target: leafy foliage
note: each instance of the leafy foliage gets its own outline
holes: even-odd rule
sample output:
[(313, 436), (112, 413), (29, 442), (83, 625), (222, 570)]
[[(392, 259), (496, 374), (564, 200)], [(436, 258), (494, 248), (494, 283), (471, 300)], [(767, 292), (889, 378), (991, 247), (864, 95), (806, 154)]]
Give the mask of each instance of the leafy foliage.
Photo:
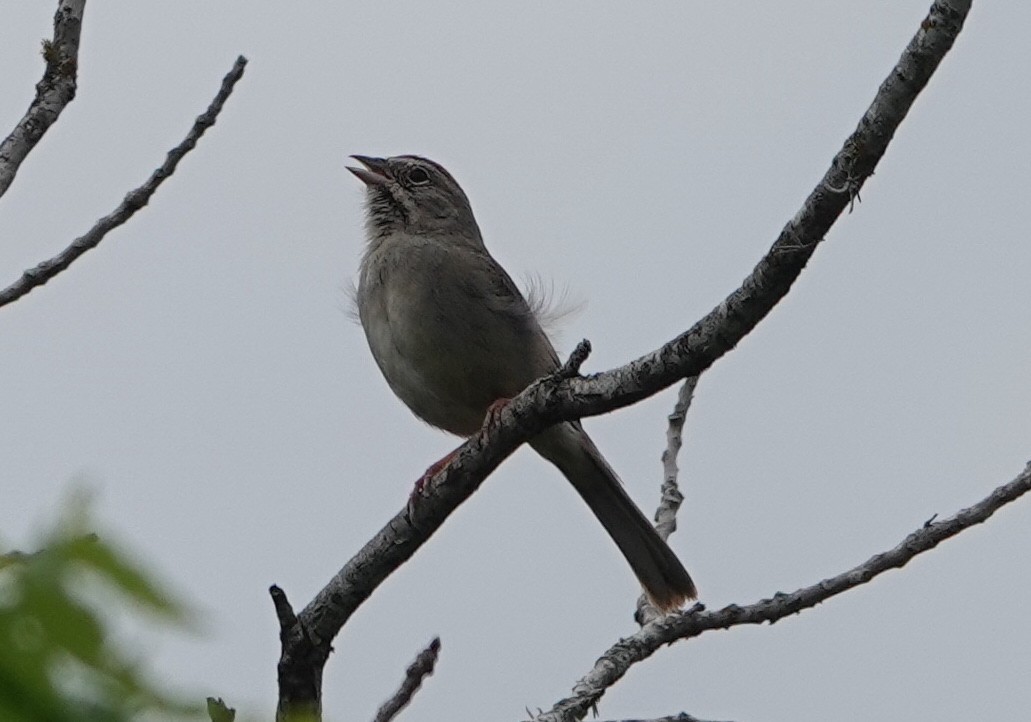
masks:
[(0, 556), (0, 720), (7, 722), (117, 722), (138, 718), (195, 719), (203, 711), (159, 690), (142, 672), (138, 661), (124, 643), (115, 640), (112, 631), (114, 621), (130, 613), (138, 615), (142, 613), (181, 625), (188, 620), (181, 604), (177, 603), (121, 551), (89, 530), (91, 525), (86, 503), (81, 500), (70, 503), (68, 512), (43, 539), (40, 551), (29, 554), (13, 551)]

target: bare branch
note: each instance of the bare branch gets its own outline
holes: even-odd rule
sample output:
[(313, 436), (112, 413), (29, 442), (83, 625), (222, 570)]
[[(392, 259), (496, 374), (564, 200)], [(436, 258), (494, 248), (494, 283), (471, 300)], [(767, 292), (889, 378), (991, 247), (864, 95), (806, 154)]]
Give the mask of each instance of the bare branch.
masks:
[(560, 378), (570, 378), (579, 375), (580, 368), (590, 354), (592, 349), (589, 340), (583, 339), (577, 345), (567, 360), (556, 373), (556, 376)]
[(771, 623), (809, 608), (862, 584), (889, 570), (902, 567), (915, 557), (968, 528), (985, 521), (996, 511), (1031, 490), (1031, 462), (1013, 481), (997, 488), (984, 499), (944, 520), (925, 523), (896, 546), (845, 572), (788, 594), (779, 593), (744, 607), (731, 605), (717, 611), (708, 611), (701, 605), (663, 618), (613, 646), (600, 657), (593, 670), (574, 687), (573, 696), (558, 702), (551, 711), (535, 718), (535, 722), (564, 722), (581, 719), (599, 700), (606, 690), (621, 678), (632, 665), (647, 658), (660, 648), (675, 641), (689, 639), (707, 631), (748, 624)]
[(695, 376), (686, 379), (678, 393), (678, 398), (673, 411), (668, 417), (667, 446), (662, 455), (664, 474), (662, 488), (662, 498), (655, 516), (656, 528), (661, 537), (666, 541), (676, 529), (676, 515), (683, 501), (683, 496), (679, 489), (678, 480), (679, 471), (677, 458), (682, 445), (682, 434), (687, 412), (690, 406), (699, 377)]
[[(699, 375), (738, 343), (763, 319), (789, 290), (839, 215), (850, 204), (885, 152), (893, 136), (919, 94), (958, 35), (970, 7), (970, 0), (936, 0), (892, 71), (888, 75), (854, 131), (832, 161), (831, 166), (769, 250), (737, 290), (683, 334), (658, 349), (622, 367), (586, 378), (572, 378), (549, 391), (542, 403), (555, 412), (549, 421), (593, 416), (631, 405), (684, 378)], [(850, 192), (837, 192), (844, 183)]]
[(85, 0), (60, 0), (54, 19), (54, 35), (52, 40), (43, 42), (43, 54), (46, 64), (43, 76), (36, 86), (36, 95), (25, 114), (11, 133), (0, 145), (0, 198), (4, 195), (12, 183), (21, 164), (65, 108), (75, 98), (78, 61), (78, 53)]
[[(677, 527), (676, 516), (685, 498), (679, 489), (677, 457), (682, 446), (682, 433), (686, 418), (699, 377), (694, 376), (685, 380), (678, 393), (678, 398), (672, 413), (668, 416), (667, 439), (667, 446), (662, 455), (663, 471), (663, 482), (661, 486), (661, 499), (654, 518), (656, 529), (662, 539), (667, 540)], [(651, 604), (646, 595), (642, 594), (638, 599), (636, 611), (634, 617), (639, 624), (644, 625), (663, 615)]]
[(151, 175), (143, 185), (129, 192), (119, 206), (110, 214), (102, 218), (85, 234), (74, 240), (71, 245), (56, 256), (26, 271), (19, 280), (0, 292), (0, 307), (10, 303), (49, 281), (87, 251), (97, 246), (108, 232), (126, 222), (138, 210), (146, 205), (154, 193), (164, 180), (174, 173), (179, 162), (196, 144), (205, 131), (213, 125), (238, 80), (242, 77), (247, 61), (243, 56), (239, 56), (228, 74), (224, 78), (220, 89), (206, 111), (196, 119), (185, 139), (168, 153), (165, 161)]
[(278, 679), (279, 699), (276, 717), (277, 722), (285, 722), (298, 719), (316, 720), (321, 719), (322, 672), (327, 658), (332, 649), (329, 645), (314, 645), (302, 621), (298, 619), (284, 591), (275, 584), (269, 588), (280, 627), (281, 656), (278, 668)]
[(406, 677), (395, 694), (382, 705), (374, 718), (374, 722), (389, 722), (395, 718), (398, 713), (408, 705), (415, 693), (420, 687), (425, 678), (433, 673), (440, 651), (440, 640), (437, 636), (430, 643), (416, 658), (406, 671)]
[(270, 595), (272, 598), (278, 620), (281, 630), (288, 630), (294, 627), (297, 623), (297, 618), (284, 590), (276, 585), (272, 585), (269, 590)]
[[(698, 375), (733, 348), (781, 300), (803, 269), (818, 244), (881, 159), (893, 135), (959, 33), (971, 3), (960, 0), (937, 0), (888, 78), (883, 83), (861, 121), (807, 200), (740, 288), (686, 332), (655, 351), (623, 367), (590, 377), (546, 378), (534, 383), (497, 413), (490, 426), (467, 441), (426, 485), (425, 494), (390, 520), (328, 583), (297, 617), (308, 634), (303, 640), (328, 656), (329, 644), (358, 607), (388, 575), (405, 562), (518, 446), (555, 423), (603, 413), (632, 404), (684, 378)], [(832, 191), (847, 182), (850, 194)], [(301, 653), (284, 647), (284, 657)]]

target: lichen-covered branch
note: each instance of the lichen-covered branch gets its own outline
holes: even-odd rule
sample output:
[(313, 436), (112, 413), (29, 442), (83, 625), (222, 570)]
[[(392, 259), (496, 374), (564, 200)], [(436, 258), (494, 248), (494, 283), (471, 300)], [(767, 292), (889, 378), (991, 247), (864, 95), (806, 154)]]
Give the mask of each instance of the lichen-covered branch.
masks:
[(538, 402), (549, 410), (549, 419), (562, 420), (602, 414), (635, 403), (684, 378), (700, 374), (744, 338), (786, 294), (841, 213), (853, 203), (864, 183), (873, 173), (894, 134), (960, 32), (970, 6), (970, 0), (936, 0), (897, 63), (882, 84), (856, 128), (833, 159), (829, 169), (742, 285), (687, 331), (656, 350), (620, 368), (585, 378), (575, 378), (548, 390), (548, 397)]
[(126, 222), (136, 211), (145, 206), (162, 182), (172, 174), (184, 156), (193, 149), (204, 132), (213, 125), (237, 82), (242, 77), (247, 59), (240, 55), (224, 79), (220, 89), (206, 111), (197, 117), (184, 140), (169, 152), (164, 162), (151, 175), (143, 185), (129, 192), (119, 206), (110, 214), (102, 218), (85, 234), (76, 239), (58, 255), (24, 272), (21, 278), (0, 292), (0, 307), (10, 303), (49, 281), (87, 251), (97, 246), (108, 232)]
[(667, 446), (662, 455), (663, 472), (662, 495), (655, 517), (656, 528), (661, 537), (666, 541), (676, 529), (676, 515), (683, 501), (683, 496), (679, 489), (678, 477), (679, 471), (677, 460), (682, 444), (682, 432), (699, 378), (694, 376), (685, 380), (678, 393), (678, 397), (673, 410), (668, 417), (667, 438)]
[(25, 114), (12, 131), (0, 144), (0, 198), (4, 195), (12, 183), (21, 164), (65, 108), (75, 98), (78, 61), (78, 55), (85, 0), (60, 0), (55, 14), (53, 39), (43, 43), (43, 56), (46, 64), (43, 76), (36, 86), (36, 95)]
[[(662, 347), (620, 368), (593, 376), (565, 378), (559, 375), (538, 381), (500, 410), (490, 427), (470, 439), (425, 487), (423, 495), (392, 518), (329, 582), (297, 617), (306, 634), (297, 638), (299, 644), (319, 647), (328, 653), (332, 639), (377, 586), (411, 556), (476, 489), (497, 466), (521, 444), (554, 423), (608, 412), (634, 403), (682, 379), (698, 375), (735, 346), (771, 310), (788, 291), (835, 220), (854, 199), (884, 153), (894, 133), (958, 35), (970, 6), (970, 1), (937, 0), (874, 99), (821, 180), (743, 284), (694, 326)], [(284, 646), (283, 654), (293, 659), (320, 658), (324, 655), (309, 656)]]
[[(663, 478), (660, 502), (654, 517), (656, 530), (665, 541), (677, 528), (677, 514), (684, 500), (678, 481), (679, 471), (677, 458), (682, 445), (682, 432), (699, 378), (694, 376), (685, 380), (678, 393), (678, 397), (673, 410), (668, 417), (667, 437), (667, 445), (661, 456), (663, 467)], [(649, 601), (646, 595), (642, 594), (638, 599), (634, 620), (643, 625), (658, 618), (662, 615)]]
[(748, 624), (771, 623), (809, 608), (862, 584), (889, 570), (902, 567), (915, 557), (970, 527), (985, 521), (1000, 508), (1031, 491), (1031, 462), (1015, 479), (997, 488), (984, 499), (946, 519), (929, 521), (892, 548), (843, 573), (790, 593), (781, 593), (746, 606), (731, 605), (719, 610), (709, 611), (699, 604), (688, 610), (668, 616), (648, 625), (635, 634), (618, 642), (599, 658), (591, 672), (575, 685), (572, 696), (559, 702), (548, 713), (534, 717), (534, 722), (569, 722), (582, 719), (597, 703), (606, 690), (618, 681), (632, 665), (646, 659), (666, 644), (698, 636), (706, 631)]

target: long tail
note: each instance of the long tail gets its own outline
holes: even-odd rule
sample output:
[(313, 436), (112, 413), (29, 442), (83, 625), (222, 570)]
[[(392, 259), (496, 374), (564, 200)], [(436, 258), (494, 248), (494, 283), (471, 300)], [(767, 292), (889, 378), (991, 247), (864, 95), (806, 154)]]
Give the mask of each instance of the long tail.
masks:
[(621, 551), (653, 604), (662, 611), (670, 611), (697, 597), (697, 590), (688, 572), (625, 491), (618, 477), (579, 424), (567, 423), (549, 429), (530, 443), (535, 450), (558, 467), (585, 501)]

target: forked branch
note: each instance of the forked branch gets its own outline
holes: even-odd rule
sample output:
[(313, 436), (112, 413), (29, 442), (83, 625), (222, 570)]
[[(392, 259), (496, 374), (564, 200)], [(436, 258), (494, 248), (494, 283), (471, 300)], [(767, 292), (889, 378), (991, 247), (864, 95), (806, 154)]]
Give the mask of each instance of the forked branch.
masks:
[(817, 605), (832, 597), (865, 583), (889, 570), (902, 567), (915, 557), (970, 527), (985, 521), (999, 509), (1031, 491), (1031, 461), (1015, 479), (997, 488), (982, 500), (948, 518), (939, 521), (932, 519), (892, 548), (847, 571), (790, 593), (781, 593), (746, 606), (731, 605), (711, 612), (700, 605), (652, 623), (614, 645), (599, 658), (591, 672), (576, 684), (571, 697), (561, 700), (548, 713), (534, 717), (534, 722), (568, 722), (582, 719), (597, 703), (606, 690), (614, 684), (635, 664), (647, 658), (659, 649), (675, 641), (690, 639), (707, 631), (749, 624), (771, 623)]
[[(971, 5), (969, 0), (937, 0), (874, 99), (821, 180), (743, 284), (694, 326), (662, 347), (618, 369), (588, 377), (548, 378), (534, 383), (497, 414), (489, 431), (483, 430), (468, 441), (427, 485), (416, 505), (406, 506), (352, 558), (296, 617), (306, 633), (292, 638), (297, 644), (315, 646), (319, 653), (283, 647), (283, 659), (326, 659), (331, 642), (350, 617), (382, 581), (415, 553), (457, 508), (510, 453), (538, 433), (557, 422), (605, 413), (634, 403), (688, 377), (697, 376), (728, 352), (770, 312), (789, 290), (836, 219), (855, 200), (862, 185), (873, 172), (895, 132), (958, 35)], [(309, 679), (321, 678), (321, 669), (298, 673)]]

